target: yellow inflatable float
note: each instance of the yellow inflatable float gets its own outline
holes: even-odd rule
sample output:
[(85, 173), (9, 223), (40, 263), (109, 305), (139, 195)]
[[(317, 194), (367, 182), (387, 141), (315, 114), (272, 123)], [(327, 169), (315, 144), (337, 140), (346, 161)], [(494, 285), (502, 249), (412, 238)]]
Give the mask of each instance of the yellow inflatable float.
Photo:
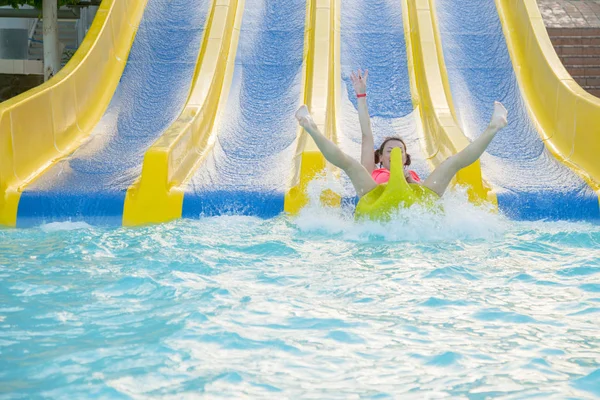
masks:
[(388, 184), (381, 184), (377, 187), (362, 197), (357, 204), (355, 212), (355, 219), (362, 220), (389, 221), (394, 213), (401, 207), (409, 207), (415, 203), (424, 205), (433, 208), (439, 196), (427, 187), (417, 184), (409, 184), (405, 179), (402, 158), (402, 149), (398, 147), (392, 150), (390, 158), (391, 169), (390, 170), (390, 178)]

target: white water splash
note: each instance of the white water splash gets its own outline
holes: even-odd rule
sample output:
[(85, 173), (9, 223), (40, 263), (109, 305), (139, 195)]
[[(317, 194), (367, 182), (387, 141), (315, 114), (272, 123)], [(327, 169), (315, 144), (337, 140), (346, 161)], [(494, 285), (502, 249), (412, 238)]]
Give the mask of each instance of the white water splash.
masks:
[(49, 232), (68, 231), (84, 229), (92, 229), (92, 226), (84, 222), (78, 222), (67, 221), (63, 222), (54, 222), (41, 225), (40, 229), (45, 232)]
[(420, 205), (414, 205), (408, 208), (399, 209), (390, 222), (354, 221), (353, 209), (345, 208), (335, 208), (323, 206), (319, 200), (320, 194), (323, 190), (329, 189), (337, 193), (342, 193), (341, 183), (332, 174), (313, 180), (308, 188), (309, 205), (302, 210), (293, 222), (304, 233), (321, 233), (331, 235), (342, 235), (344, 239), (360, 241), (369, 240), (402, 241), (439, 241), (472, 239), (496, 240), (504, 234), (509, 226), (509, 221), (503, 216), (493, 212), (492, 207), (488, 205), (476, 206), (468, 201), (465, 187), (457, 187), (447, 192), (440, 201), (443, 208), (443, 212), (434, 212)]

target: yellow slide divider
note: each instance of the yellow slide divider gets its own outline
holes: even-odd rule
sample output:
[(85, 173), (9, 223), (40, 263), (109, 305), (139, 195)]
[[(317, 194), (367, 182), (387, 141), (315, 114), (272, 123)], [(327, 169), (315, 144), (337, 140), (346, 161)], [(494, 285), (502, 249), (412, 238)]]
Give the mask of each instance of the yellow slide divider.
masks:
[(15, 226), (20, 195), (24, 187), (66, 155), (74, 151), (91, 132), (104, 113), (115, 91), (127, 61), (147, 0), (103, 0), (84, 40), (67, 65), (47, 82), (7, 101), (0, 105), (0, 225)]
[[(340, 92), (340, 0), (307, 0), (306, 22), (304, 46), (303, 87), (303, 101), (308, 107), (320, 131), (333, 142), (337, 142), (337, 121), (336, 114)], [(310, 181), (323, 172), (327, 165), (325, 159), (310, 136), (300, 126), (297, 133), (298, 141), (289, 189), (285, 195), (284, 206), (284, 211), (291, 214), (297, 214), (308, 202), (307, 187)], [(322, 197), (322, 201), (331, 206), (339, 206), (341, 202), (341, 197), (327, 190)]]
[(558, 57), (548, 35), (545, 25), (535, 0), (496, 0), (496, 4), (517, 78), (527, 104), (528, 110), (549, 150), (561, 161), (581, 176), (600, 195), (600, 99), (593, 96), (582, 89), (569, 74)]
[[(429, 161), (436, 167), (447, 158), (461, 150), (470, 143), (456, 122), (453, 111), (444, 62), (441, 51), (439, 33), (437, 28), (433, 5), (429, 0), (402, 0), (405, 28), (408, 26), (409, 32), (406, 36), (409, 70), (414, 106), (418, 107), (424, 131), (425, 141), (425, 151)], [(470, 201), (477, 203), (486, 200), (497, 205), (497, 200), (489, 185), (482, 179), (480, 162), (478, 161), (468, 167), (463, 169), (456, 175), (455, 183), (469, 187), (468, 193)]]
[(184, 109), (178, 118), (145, 153), (141, 176), (127, 189), (123, 217), (123, 225), (128, 226), (167, 222), (181, 217), (183, 204), (184, 192), (183, 188), (212, 146), (208, 146), (208, 141), (213, 132), (219, 109), (226, 101), (231, 83), (244, 7), (244, 0), (214, 0), (204, 36), (189, 98)]

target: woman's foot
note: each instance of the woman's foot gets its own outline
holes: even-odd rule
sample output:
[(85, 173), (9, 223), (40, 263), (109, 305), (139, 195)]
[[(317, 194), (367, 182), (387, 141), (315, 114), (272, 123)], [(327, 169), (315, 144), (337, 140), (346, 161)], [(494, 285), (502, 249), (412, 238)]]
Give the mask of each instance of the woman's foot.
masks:
[(505, 107), (501, 103), (496, 101), (494, 104), (494, 110), (491, 119), (490, 123), (490, 127), (496, 131), (500, 130), (506, 126), (508, 122), (507, 117), (507, 111)]

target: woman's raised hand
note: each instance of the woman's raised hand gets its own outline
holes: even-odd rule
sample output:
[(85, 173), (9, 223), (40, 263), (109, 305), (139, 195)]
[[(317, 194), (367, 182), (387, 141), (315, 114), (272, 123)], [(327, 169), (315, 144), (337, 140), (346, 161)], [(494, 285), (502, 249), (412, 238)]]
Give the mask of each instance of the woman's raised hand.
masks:
[(499, 130), (505, 127), (508, 123), (508, 114), (506, 109), (501, 102), (496, 101), (494, 104), (494, 109), (492, 117), (490, 122), (490, 126), (494, 129)]
[(356, 94), (362, 94), (366, 93), (366, 89), (368, 74), (368, 70), (365, 70), (364, 73), (359, 69), (355, 73), (354, 71), (352, 72), (350, 77)]
[(307, 130), (315, 131), (319, 129), (316, 124), (312, 118), (306, 105), (303, 105), (296, 111), (295, 116), (301, 126)]

